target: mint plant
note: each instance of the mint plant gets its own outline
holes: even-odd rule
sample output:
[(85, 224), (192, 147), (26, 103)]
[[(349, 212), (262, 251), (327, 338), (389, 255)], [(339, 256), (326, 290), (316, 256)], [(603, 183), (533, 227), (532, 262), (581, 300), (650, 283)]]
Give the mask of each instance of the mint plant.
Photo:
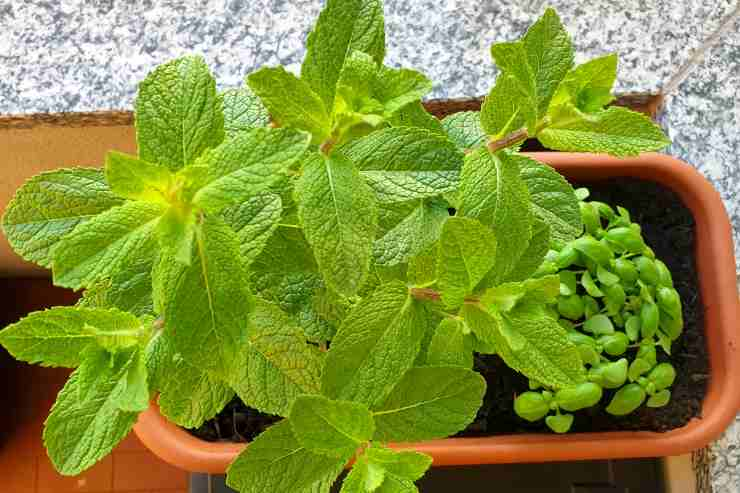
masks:
[[(201, 57), (183, 57), (156, 68), (140, 85), (135, 107), (138, 157), (110, 151), (103, 170), (78, 168), (42, 173), (20, 188), (3, 217), (3, 228), (13, 248), (25, 258), (52, 269), (54, 284), (85, 292), (77, 307), (58, 307), (34, 313), (0, 332), (0, 341), (18, 360), (75, 369), (45, 422), (44, 439), (52, 463), (63, 474), (78, 474), (106, 455), (125, 436), (153, 397), (168, 420), (192, 429), (216, 415), (235, 395), (255, 410), (285, 418), (256, 438), (229, 468), (228, 483), (240, 492), (327, 491), (351, 457), (356, 460), (342, 487), (343, 492), (409, 492), (432, 462), (423, 453), (394, 451), (386, 444), (448, 438), (473, 421), (487, 389), (484, 379), (472, 369), (473, 352), (495, 354), (546, 391), (521, 395), (516, 410), (526, 419), (544, 418), (555, 432), (567, 431), (573, 418), (559, 413), (595, 404), (603, 388), (621, 387), (630, 378), (607, 409), (621, 415), (649, 395), (653, 406), (664, 402), (673, 376), (655, 361), (654, 337), (665, 350), (680, 330), (680, 302), (666, 281), (671, 275), (653, 258), (621, 211), (600, 222), (608, 207), (582, 202), (569, 183), (552, 168), (518, 152), (523, 140), (535, 137), (552, 149), (631, 155), (664, 147), (668, 139), (646, 116), (609, 105), (617, 64), (613, 54), (575, 67), (570, 39), (553, 10), (547, 10), (519, 41), (495, 44), (491, 51), (500, 73), (480, 112), (465, 112), (437, 122), (420, 104), (432, 83), (418, 71), (384, 66), (384, 24), (380, 0), (329, 0), (309, 37), (300, 77), (276, 66), (247, 75), (245, 87), (220, 92)], [(629, 342), (643, 341), (630, 367), (606, 360), (622, 353), (621, 319)], [(639, 242), (641, 257), (630, 256)]]

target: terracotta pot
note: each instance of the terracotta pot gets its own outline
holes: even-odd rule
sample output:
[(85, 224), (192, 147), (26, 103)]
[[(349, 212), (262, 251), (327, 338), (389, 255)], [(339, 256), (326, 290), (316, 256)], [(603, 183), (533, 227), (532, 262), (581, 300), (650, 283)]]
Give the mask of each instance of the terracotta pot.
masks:
[[(711, 374), (700, 420), (695, 419), (685, 426), (665, 433), (647, 432), (608, 432), (559, 435), (541, 434), (500, 436), (485, 438), (455, 438), (412, 444), (401, 444), (397, 448), (411, 448), (433, 455), (435, 466), (477, 464), (627, 458), (679, 455), (704, 446), (723, 432), (740, 409), (740, 386), (735, 379), (740, 378), (740, 334), (738, 330), (740, 318), (731, 227), (719, 195), (695, 169), (680, 161), (664, 155), (648, 154), (638, 158), (618, 159), (597, 155), (558, 153), (536, 153), (534, 157), (554, 166), (568, 178), (575, 181), (591, 181), (620, 177), (633, 177), (655, 181), (675, 191), (692, 212), (696, 225), (696, 258), (701, 294), (705, 304), (705, 326)], [(152, 405), (139, 419), (134, 431), (145, 445), (167, 462), (191, 471), (222, 473), (245, 445), (206, 442), (195, 438), (161, 416), (156, 405)]]

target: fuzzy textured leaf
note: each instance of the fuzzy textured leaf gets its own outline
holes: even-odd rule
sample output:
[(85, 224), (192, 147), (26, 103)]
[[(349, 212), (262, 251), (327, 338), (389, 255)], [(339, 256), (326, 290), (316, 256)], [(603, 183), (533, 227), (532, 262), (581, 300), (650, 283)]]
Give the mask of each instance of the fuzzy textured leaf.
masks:
[(316, 155), (304, 164), (303, 173), (296, 186), (296, 194), (299, 204), (298, 212), (305, 236), (312, 247), (321, 273), (328, 286), (344, 296), (354, 295), (363, 284), (368, 272), (377, 221), (377, 206), (373, 192), (362, 178), (351, 160), (336, 152), (327, 158)]
[(465, 368), (450, 366), (427, 366), (410, 368), (382, 405), (374, 409), (374, 415), (376, 426), (375, 440), (382, 441), (407, 442), (445, 438), (463, 429), (474, 419), (481, 404), (486, 387), (485, 381), (478, 373)]
[(382, 266), (389, 266), (407, 263), (412, 257), (431, 245), (439, 239), (446, 221), (450, 218), (446, 204), (433, 201), (421, 200), (416, 208), (406, 218), (380, 238), (376, 240), (373, 246), (373, 253), (375, 264)]
[(224, 137), (224, 117), (220, 99), (217, 95), (215, 81), (201, 56), (187, 56), (160, 65), (141, 82), (135, 104), (136, 129), (139, 157), (145, 161), (165, 165), (174, 171), (194, 162), (206, 149), (220, 144)]
[(144, 161), (132, 156), (115, 151), (109, 151), (106, 157), (105, 170), (106, 179), (114, 193), (124, 198), (135, 200), (141, 200), (158, 203), (166, 203), (164, 196), (174, 175), (166, 167)]
[(412, 102), (418, 101), (432, 90), (432, 82), (425, 76), (421, 73), (410, 69), (394, 69), (386, 67), (381, 67), (373, 85), (373, 96), (383, 104), (385, 114), (390, 116)]
[(12, 248), (25, 259), (36, 263), (44, 267), (50, 267), (52, 260), (51, 254), (52, 248), (78, 225), (113, 207), (121, 204), (123, 200), (112, 193), (106, 181), (102, 169), (74, 168), (41, 173), (32, 178), (17, 190), (15, 196), (8, 205), (3, 216), (3, 230)]
[(225, 91), (218, 96), (222, 103), (224, 115), (224, 128), (227, 137), (234, 137), (237, 133), (259, 127), (266, 127), (270, 121), (270, 116), (267, 109), (247, 85), (237, 89), (230, 89)]
[(247, 267), (258, 257), (265, 247), (276, 228), (280, 219), (282, 211), (282, 201), (279, 195), (268, 193), (263, 193), (249, 198), (243, 203), (224, 210), (223, 215), (226, 222), (236, 233), (238, 237), (241, 256)]
[(529, 278), (538, 268), (542, 263), (549, 249), (551, 238), (551, 228), (547, 223), (535, 216), (532, 223), (532, 235), (526, 250), (512, 269), (505, 275), (503, 282), (522, 281)]
[(432, 366), (458, 366), (470, 369), (473, 367), (473, 340), (470, 334), (464, 332), (464, 321), (446, 318), (441, 321), (434, 334), (427, 350), (426, 364)]
[(459, 172), (455, 170), (440, 170), (436, 171), (362, 171), (361, 175), (373, 190), (379, 203), (395, 203), (438, 196), (446, 193), (455, 191), (459, 185)]
[(551, 108), (570, 102), (580, 110), (588, 113), (600, 110), (607, 104), (614, 100), (611, 91), (617, 76), (617, 70), (618, 58), (616, 54), (611, 54), (593, 59), (570, 70), (558, 88), (550, 104)]
[(485, 143), (487, 138), (481, 126), (481, 113), (473, 111), (465, 111), (453, 114), (446, 117), (442, 120), (442, 125), (451, 141), (453, 142), (462, 150), (472, 149)]
[(339, 459), (313, 453), (300, 445), (293, 434), (291, 426), (287, 419), (272, 426), (256, 438), (237, 458), (227, 469), (227, 485), (242, 493), (329, 493), (329, 488), (341, 471), (347, 458)]
[(412, 127), (421, 128), (444, 137), (446, 133), (440, 121), (426, 110), (420, 100), (406, 105), (389, 119), (389, 123), (394, 127)]
[[(534, 121), (536, 108), (533, 102), (532, 95), (522, 91), (518, 81), (514, 76), (504, 72), (497, 77), (495, 84), (483, 102), (480, 115), (481, 128), (485, 133), (495, 139), (502, 138), (507, 134), (521, 128), (525, 123), (530, 125)], [(533, 87), (529, 85), (524, 87)]]
[(356, 401), (371, 406), (383, 400), (414, 361), (425, 333), (425, 318), (421, 305), (411, 297), (406, 286), (399, 281), (379, 286), (373, 294), (355, 306), (342, 323), (332, 342), (331, 349), (328, 354), (322, 380), (322, 393), (330, 398)]
[(52, 267), (55, 284), (76, 289), (92, 285), (97, 281), (114, 273), (121, 263), (152, 236), (163, 210), (162, 205), (139, 202), (129, 202), (108, 210), (77, 226), (74, 231), (59, 242), (54, 249)]

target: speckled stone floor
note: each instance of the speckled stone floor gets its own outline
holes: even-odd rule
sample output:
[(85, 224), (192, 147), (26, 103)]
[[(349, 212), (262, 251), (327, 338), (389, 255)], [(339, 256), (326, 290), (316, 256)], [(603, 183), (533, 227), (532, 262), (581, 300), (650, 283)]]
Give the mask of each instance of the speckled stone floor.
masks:
[[(222, 87), (238, 86), (247, 74), (260, 66), (282, 64), (296, 71), (303, 56), (302, 46), (309, 26), (321, 8), (322, 0), (99, 0), (91, 3), (74, 0), (0, 0), (0, 113), (24, 113), (131, 109), (137, 83), (158, 63), (189, 52), (204, 54)], [(740, 0), (623, 0), (551, 0), (574, 37), (579, 61), (608, 52), (620, 53), (619, 92), (655, 92), (670, 87), (661, 121), (674, 143), (668, 152), (696, 166), (718, 189), (733, 222), (737, 256), (740, 257), (740, 119), (740, 22), (732, 23), (704, 59), (691, 62), (689, 77), (677, 85), (669, 82), (727, 16), (738, 10)], [(388, 64), (411, 66), (425, 72), (436, 84), (432, 98), (479, 96), (485, 93), (496, 74), (487, 50), (492, 42), (517, 38), (541, 12), (547, 0), (386, 0)], [(715, 493), (740, 493), (740, 420), (714, 446), (713, 480)]]

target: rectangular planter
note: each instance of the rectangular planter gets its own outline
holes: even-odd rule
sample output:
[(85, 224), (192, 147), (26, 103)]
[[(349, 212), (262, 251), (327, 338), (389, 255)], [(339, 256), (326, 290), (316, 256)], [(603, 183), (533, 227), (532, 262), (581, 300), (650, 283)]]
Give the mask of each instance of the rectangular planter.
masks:
[[(636, 158), (620, 159), (599, 155), (560, 153), (534, 153), (530, 156), (553, 166), (571, 181), (589, 182), (620, 177), (631, 177), (654, 181), (676, 192), (692, 213), (696, 224), (696, 259), (700, 290), (705, 307), (704, 315), (707, 346), (711, 372), (701, 418), (694, 419), (684, 427), (663, 433), (649, 432), (610, 432), (557, 435), (551, 434), (508, 435), (483, 438), (455, 438), (412, 444), (397, 444), (396, 448), (417, 450), (433, 456), (435, 466), (651, 457), (677, 455), (702, 447), (723, 433), (740, 408), (740, 387), (735, 379), (740, 378), (740, 304), (738, 300), (731, 226), (720, 197), (705, 178), (692, 167), (676, 159), (660, 154), (647, 154)], [(222, 473), (245, 445), (205, 442), (194, 437), (162, 417), (153, 403), (141, 416), (134, 430), (144, 444), (163, 459), (184, 469), (200, 472)]]

